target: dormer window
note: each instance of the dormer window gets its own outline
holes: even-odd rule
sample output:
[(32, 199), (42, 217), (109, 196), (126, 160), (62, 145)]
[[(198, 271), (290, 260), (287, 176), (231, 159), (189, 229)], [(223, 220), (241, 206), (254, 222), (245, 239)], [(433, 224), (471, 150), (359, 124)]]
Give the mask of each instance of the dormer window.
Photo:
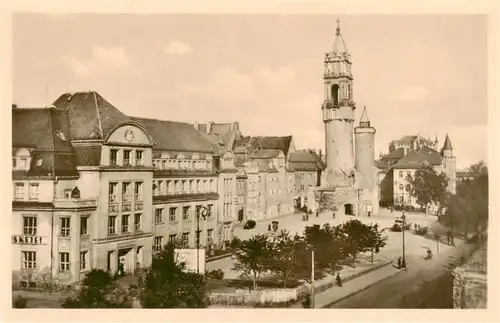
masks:
[(131, 158), (130, 160), (131, 154), (131, 150), (124, 150), (123, 153), (123, 165), (126, 166), (130, 166), (131, 164)]
[(12, 168), (14, 168), (14, 170), (17, 166), (17, 159), (16, 157), (12, 157)]

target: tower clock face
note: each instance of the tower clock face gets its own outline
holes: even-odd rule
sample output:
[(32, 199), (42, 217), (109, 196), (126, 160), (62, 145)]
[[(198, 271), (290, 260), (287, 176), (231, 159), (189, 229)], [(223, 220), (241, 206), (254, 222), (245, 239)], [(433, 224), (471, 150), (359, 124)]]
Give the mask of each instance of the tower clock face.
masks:
[(130, 142), (135, 138), (135, 134), (134, 134), (133, 130), (129, 129), (127, 129), (124, 134), (125, 139), (129, 142)]

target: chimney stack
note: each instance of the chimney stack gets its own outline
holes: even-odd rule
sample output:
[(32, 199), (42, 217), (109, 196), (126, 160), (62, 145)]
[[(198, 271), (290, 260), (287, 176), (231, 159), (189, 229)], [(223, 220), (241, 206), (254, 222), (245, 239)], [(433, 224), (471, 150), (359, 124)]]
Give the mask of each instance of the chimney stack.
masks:
[(319, 156), (321, 160), (322, 158), (322, 151), (323, 150), (319, 149)]
[(12, 109), (16, 109), (17, 108), (17, 104), (12, 104)]

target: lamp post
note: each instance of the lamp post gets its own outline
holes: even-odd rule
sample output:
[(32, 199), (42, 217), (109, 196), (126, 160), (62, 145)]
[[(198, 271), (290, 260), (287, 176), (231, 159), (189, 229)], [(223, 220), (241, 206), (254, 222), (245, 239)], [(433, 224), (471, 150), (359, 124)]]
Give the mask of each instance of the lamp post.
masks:
[(405, 251), (405, 235), (406, 219), (404, 207), (404, 197), (402, 197), (402, 205), (401, 203), (402, 209), (402, 217), (401, 215), (402, 221), (402, 250), (403, 256), (402, 267), (405, 268), (406, 268)]
[(311, 264), (312, 262), (311, 269), (311, 308), (315, 308), (315, 290), (314, 286), (315, 276), (315, 267), (314, 252), (314, 248), (312, 248), (311, 251), (311, 255), (312, 259)]
[(209, 217), (211, 212), (207, 207), (201, 206), (201, 205), (196, 207), (196, 221), (197, 225), (196, 236), (196, 251), (197, 257), (196, 261), (197, 265), (197, 274), (199, 274), (199, 259), (200, 239), (200, 227), (199, 229), (200, 215), (203, 217), (204, 221), (208, 215)]

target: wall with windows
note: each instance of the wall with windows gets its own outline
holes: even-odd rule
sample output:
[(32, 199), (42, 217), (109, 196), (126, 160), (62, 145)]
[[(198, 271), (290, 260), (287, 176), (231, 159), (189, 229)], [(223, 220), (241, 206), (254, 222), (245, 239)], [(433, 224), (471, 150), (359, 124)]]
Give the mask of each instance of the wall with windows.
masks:
[(13, 201), (25, 201), (52, 202), (54, 194), (54, 185), (52, 180), (25, 180), (21, 181), (13, 181)]
[(26, 282), (32, 280), (40, 279), (45, 275), (50, 275), (51, 271), (51, 243), (52, 221), (52, 212), (31, 208), (26, 208), (23, 210), (14, 210), (12, 213), (13, 217), (12, 222), (12, 247), (11, 251), (13, 282)]
[(199, 223), (200, 235), (200, 246), (205, 246), (209, 243), (215, 243), (217, 224), (217, 200), (194, 201), (181, 201), (165, 203), (166, 202), (155, 202), (153, 209), (154, 231), (153, 246), (153, 250), (159, 251), (161, 247), (170, 242), (176, 241), (181, 242), (187, 247), (194, 248), (196, 244), (197, 217), (198, 207), (202, 206), (210, 210), (203, 219), (203, 213), (200, 213)]
[(196, 194), (213, 192), (217, 192), (217, 177), (171, 177), (155, 177), (153, 180), (153, 184), (152, 188), (153, 192), (153, 196), (173, 195), (188, 194)]
[(213, 158), (211, 154), (202, 153), (182, 152), (162, 152), (156, 151), (153, 153), (152, 166), (160, 170), (174, 170), (178, 169), (199, 170), (213, 170)]

